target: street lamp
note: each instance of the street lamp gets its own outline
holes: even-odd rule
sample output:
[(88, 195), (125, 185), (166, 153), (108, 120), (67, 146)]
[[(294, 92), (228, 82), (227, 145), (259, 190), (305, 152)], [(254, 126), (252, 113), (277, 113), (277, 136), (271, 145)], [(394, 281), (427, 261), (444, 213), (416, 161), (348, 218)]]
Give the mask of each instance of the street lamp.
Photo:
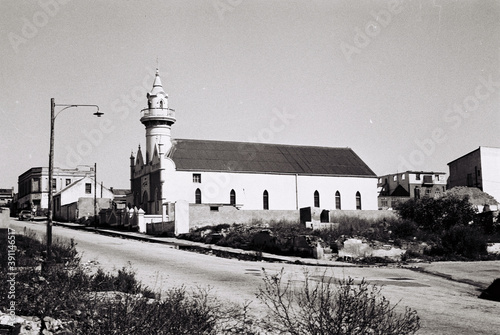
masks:
[[(52, 221), (53, 213), (52, 209), (53, 197), (53, 168), (54, 146), (54, 126), (56, 117), (63, 111), (70, 108), (75, 107), (94, 107), (98, 109), (93, 115), (100, 117), (105, 113), (100, 112), (98, 105), (78, 104), (55, 104), (54, 98), (51, 98), (51, 126), (50, 141), (49, 164), (49, 179), (48, 181), (49, 185), (48, 210), (47, 231), (46, 235), (47, 241), (47, 263), (51, 260), (52, 231)], [(55, 112), (55, 107), (64, 107), (56, 115)]]
[[(97, 163), (94, 163), (94, 228), (97, 232)], [(101, 197), (102, 199), (102, 195), (101, 193)]]

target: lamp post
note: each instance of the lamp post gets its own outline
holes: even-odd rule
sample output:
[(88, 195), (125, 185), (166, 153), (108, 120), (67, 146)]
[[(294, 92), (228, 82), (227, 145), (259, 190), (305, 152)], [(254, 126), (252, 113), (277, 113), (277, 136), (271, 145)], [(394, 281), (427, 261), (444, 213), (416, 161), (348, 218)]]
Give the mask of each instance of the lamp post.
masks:
[[(49, 177), (48, 184), (49, 188), (48, 205), (47, 230), (46, 228), (47, 248), (47, 263), (51, 260), (52, 231), (52, 224), (53, 212), (52, 208), (53, 204), (53, 168), (54, 146), (54, 126), (56, 117), (63, 111), (70, 108), (75, 107), (94, 107), (98, 109), (93, 115), (99, 117), (103, 115), (103, 113), (99, 112), (99, 108), (97, 105), (77, 104), (55, 104), (54, 98), (51, 98), (51, 110), (50, 141), (49, 164)], [(56, 115), (55, 112), (55, 107), (64, 107)]]
[[(97, 232), (97, 174), (96, 176), (97, 170), (97, 163), (95, 163), (94, 166), (94, 228)], [(102, 194), (101, 197), (102, 199)]]

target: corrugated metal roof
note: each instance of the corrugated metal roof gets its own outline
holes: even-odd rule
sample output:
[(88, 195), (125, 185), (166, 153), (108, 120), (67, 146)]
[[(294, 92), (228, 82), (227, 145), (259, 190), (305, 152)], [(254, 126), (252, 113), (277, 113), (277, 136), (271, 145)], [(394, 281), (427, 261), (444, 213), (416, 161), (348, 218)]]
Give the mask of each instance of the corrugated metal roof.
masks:
[(132, 192), (131, 191), (130, 189), (117, 189), (114, 188), (110, 189), (115, 196), (123, 196), (127, 195)]
[(247, 172), (274, 173), (317, 175), (332, 175), (376, 177), (375, 173), (349, 148), (339, 148), (269, 144), (241, 142), (213, 141), (182, 139), (173, 140), (173, 146), (169, 156), (175, 163), (178, 170), (203, 171), (224, 171)]

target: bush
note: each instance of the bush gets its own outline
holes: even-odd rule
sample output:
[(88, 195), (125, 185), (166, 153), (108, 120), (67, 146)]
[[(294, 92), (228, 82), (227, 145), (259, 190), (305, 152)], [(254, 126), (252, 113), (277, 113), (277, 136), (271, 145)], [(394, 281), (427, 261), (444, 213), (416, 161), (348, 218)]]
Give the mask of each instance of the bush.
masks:
[(251, 242), (255, 233), (254, 229), (241, 225), (234, 225), (230, 228), (224, 228), (228, 230), (226, 234), (218, 241), (214, 244), (221, 246), (225, 246), (242, 249), (247, 249)]
[(419, 318), (416, 311), (406, 308), (405, 314), (398, 314), (385, 297), (381, 296), (380, 289), (363, 281), (356, 285), (352, 279), (342, 280), (336, 285), (324, 276), (317, 282), (313, 282), (312, 277), (305, 273), (305, 283), (299, 288), (295, 290), (290, 281), (284, 282), (283, 271), (271, 277), (264, 270), (264, 286), (259, 291), (258, 297), (267, 307), (270, 315), (268, 327), (275, 333), (298, 335), (319, 334), (390, 334), (396, 335), (413, 334), (420, 328)]
[(367, 219), (353, 216), (349, 216), (344, 214), (339, 215), (334, 212), (332, 214), (332, 221), (340, 224), (339, 225), (338, 231), (340, 235), (346, 235), (350, 236), (355, 235), (359, 235), (367, 231), (375, 226), (377, 222), (372, 219)]
[[(70, 268), (61, 264), (53, 264), (41, 271), (34, 267), (18, 268), (16, 272), (16, 314), (39, 317), (41, 324), (41, 332), (46, 333), (47, 325), (45, 320), (57, 319), (62, 322), (63, 333), (82, 334), (220, 334), (240, 333), (253, 334), (250, 330), (254, 322), (246, 316), (247, 306), (239, 306), (223, 304), (209, 295), (209, 290), (201, 289), (191, 292), (182, 287), (169, 290), (161, 299), (148, 299), (155, 296), (138, 282), (133, 271), (124, 267), (115, 274), (106, 273), (100, 269), (92, 276), (83, 265), (77, 264)], [(39, 255), (41, 248), (35, 235), (18, 239), (19, 253), (26, 255)], [(4, 281), (0, 286), (0, 296), (7, 297), (10, 289), (8, 282)], [(0, 311), (9, 309), (9, 300), (0, 298)], [(61, 244), (60, 250), (74, 250), (74, 243)], [(7, 269), (0, 269), (0, 277), (8, 278)], [(80, 261), (75, 254), (73, 260)]]
[(428, 231), (439, 233), (456, 225), (466, 225), (475, 219), (476, 211), (473, 206), (469, 201), (468, 197), (461, 198), (454, 196), (448, 196), (442, 198), (436, 199), (429, 197), (424, 197), (420, 199), (411, 199), (405, 202), (399, 204), (396, 208), (400, 217), (405, 220), (409, 220), (413, 221), (421, 228)]
[[(24, 266), (34, 266), (39, 265), (42, 260), (46, 258), (46, 242), (41, 240), (32, 230), (25, 230), (23, 234), (16, 234), (16, 245), (17, 249), (16, 254), (16, 258), (17, 266), (23, 267)], [(78, 253), (73, 239), (68, 240), (59, 238), (55, 238), (52, 242), (51, 249), (52, 261), (56, 263), (65, 263), (69, 262), (74, 263), (78, 263), (79, 261)]]
[(89, 286), (92, 291), (118, 291), (131, 294), (142, 294), (147, 297), (151, 298), (155, 298), (156, 294), (150, 289), (143, 286), (136, 278), (136, 273), (131, 268), (124, 267), (118, 270), (117, 274), (107, 273), (100, 268), (99, 268), (94, 275), (90, 276)]
[(128, 295), (118, 301), (106, 300), (95, 300), (87, 305), (86, 309), (75, 320), (71, 325), (70, 330), (75, 334), (154, 334), (215, 334), (218, 324), (220, 310), (216, 309), (208, 295), (207, 291), (202, 290), (190, 294), (182, 287), (168, 291), (163, 300), (150, 300), (145, 298)]
[(418, 227), (413, 221), (409, 220), (399, 219), (401, 220), (391, 220), (390, 226), (389, 227), (392, 232), (394, 238), (397, 238), (406, 239), (415, 237), (417, 235)]
[(468, 259), (477, 259), (482, 255), (487, 255), (487, 245), (486, 238), (479, 229), (471, 226), (458, 226), (458, 225), (451, 228), (442, 235), (442, 247), (445, 254), (462, 256)]

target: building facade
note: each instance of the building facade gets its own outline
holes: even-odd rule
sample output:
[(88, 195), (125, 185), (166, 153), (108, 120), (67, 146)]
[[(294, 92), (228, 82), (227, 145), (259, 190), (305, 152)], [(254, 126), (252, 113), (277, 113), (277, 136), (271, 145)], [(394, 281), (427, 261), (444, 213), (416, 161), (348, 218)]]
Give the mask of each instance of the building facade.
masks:
[[(93, 176), (86, 176), (75, 181), (53, 195), (54, 217), (57, 220), (73, 221), (85, 217), (93, 217), (94, 213), (98, 214), (101, 209), (106, 209), (111, 208), (114, 195), (112, 191), (101, 184), (97, 184), (97, 189), (95, 188), (96, 184)], [(94, 199), (95, 200), (95, 207), (94, 208)]]
[(140, 145), (136, 154), (130, 157), (131, 188), (134, 205), (141, 208), (148, 214), (160, 214), (166, 202), (186, 201), (192, 205), (208, 205), (215, 209), (221, 206), (233, 206), (243, 210), (296, 210), (303, 207), (320, 207), (328, 209), (377, 209), (376, 175), (351, 149), (238, 142), (179, 139), (171, 139), (171, 128), (176, 120), (175, 111), (168, 107), (168, 97), (163, 89), (158, 71), (155, 77), (152, 91), (146, 95), (148, 107), (141, 111), (141, 121), (146, 129), (145, 156)]
[(449, 174), (448, 187), (451, 188), (457, 186), (475, 187), (491, 195), (498, 201), (500, 201), (500, 148), (480, 146), (480, 147), (448, 163), (449, 169)]
[(413, 198), (418, 199), (424, 196), (439, 197), (446, 191), (446, 173), (442, 172), (410, 171), (405, 172), (379, 176), (377, 185), (379, 193), (378, 198), (378, 208), (383, 209), (394, 208), (398, 203), (406, 201)]
[[(48, 181), (49, 171), (48, 167), (35, 167), (28, 170), (18, 177), (18, 209), (32, 209), (33, 207), (41, 214), (40, 212), (48, 209), (49, 182)], [(74, 169), (63, 169), (55, 167), (53, 170), (53, 181), (52, 185), (54, 194), (58, 192), (75, 181), (80, 179), (88, 175), (94, 175), (94, 170), (92, 167), (84, 166), (79, 166)]]
[(10, 206), (14, 199), (14, 189), (13, 187), (9, 189), (0, 189), (0, 207), (10, 207)]

